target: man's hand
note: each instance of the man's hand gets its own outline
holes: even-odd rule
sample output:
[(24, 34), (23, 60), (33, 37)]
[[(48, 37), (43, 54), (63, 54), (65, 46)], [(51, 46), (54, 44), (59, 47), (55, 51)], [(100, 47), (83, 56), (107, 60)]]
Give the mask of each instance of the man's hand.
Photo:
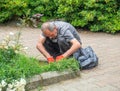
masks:
[(56, 61), (58, 61), (64, 58), (64, 57), (65, 56), (61, 55), (56, 57)]
[(48, 59), (47, 57), (48, 63), (51, 63), (55, 61), (53, 57), (49, 57)]

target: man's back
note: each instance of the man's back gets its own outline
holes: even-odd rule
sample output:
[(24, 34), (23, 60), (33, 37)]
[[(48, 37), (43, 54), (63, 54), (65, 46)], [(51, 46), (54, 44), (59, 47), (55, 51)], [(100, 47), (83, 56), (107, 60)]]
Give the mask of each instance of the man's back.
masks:
[[(67, 41), (68, 40), (68, 43), (71, 39), (76, 38), (81, 44), (81, 40), (78, 33), (74, 27), (70, 24), (66, 22), (60, 21), (55, 21), (51, 23), (54, 23), (58, 30), (58, 38), (59, 36), (62, 37), (66, 37)], [(67, 39), (67, 38), (68, 38), (68, 39)]]

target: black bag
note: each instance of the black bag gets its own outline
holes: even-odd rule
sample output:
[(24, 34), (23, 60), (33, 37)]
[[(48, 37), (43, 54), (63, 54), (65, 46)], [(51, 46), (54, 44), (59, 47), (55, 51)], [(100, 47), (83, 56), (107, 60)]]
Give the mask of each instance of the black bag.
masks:
[(80, 50), (80, 54), (78, 58), (77, 59), (79, 63), (81, 68), (84, 69), (89, 69), (94, 67), (98, 65), (98, 58), (94, 51), (93, 50), (90, 46), (89, 46), (85, 48), (81, 48)]

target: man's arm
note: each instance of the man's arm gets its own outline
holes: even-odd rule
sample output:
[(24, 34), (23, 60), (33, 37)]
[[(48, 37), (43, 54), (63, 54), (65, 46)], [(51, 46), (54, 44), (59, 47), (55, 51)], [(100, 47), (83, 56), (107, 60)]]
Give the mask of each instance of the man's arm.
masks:
[(79, 41), (74, 38), (74, 40), (73, 38), (70, 42), (72, 45), (70, 49), (68, 50), (63, 54), (62, 53), (63, 57), (65, 57), (65, 58), (69, 56), (79, 49), (80, 47), (81, 49), (81, 43), (80, 45)]
[(46, 50), (44, 46), (43, 45), (46, 39), (45, 37), (41, 36), (40, 37), (36, 47), (46, 58), (50, 58), (51, 56)]

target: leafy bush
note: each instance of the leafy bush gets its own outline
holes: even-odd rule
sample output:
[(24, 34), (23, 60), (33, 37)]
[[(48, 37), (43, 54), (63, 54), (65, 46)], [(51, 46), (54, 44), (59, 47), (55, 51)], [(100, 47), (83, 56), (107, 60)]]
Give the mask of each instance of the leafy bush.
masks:
[(114, 33), (118, 31), (120, 31), (120, 26), (119, 28), (120, 22), (120, 10), (119, 5), (120, 5), (118, 0), (83, 0), (85, 1), (81, 0), (58, 0), (59, 6), (58, 10), (59, 14), (60, 14), (64, 17), (65, 17), (66, 20), (70, 22), (75, 26), (80, 27), (84, 27), (88, 28), (92, 31), (103, 31), (107, 32)]
[[(44, 18), (43, 16), (41, 20), (44, 22), (50, 20), (51, 18), (55, 18), (57, 13), (57, 9), (58, 5), (57, 4), (57, 0), (37, 0), (36, 2), (33, 0), (29, 0), (29, 8), (31, 9), (31, 13), (32, 15), (38, 13), (44, 14)], [(34, 10), (33, 11), (33, 9), (34, 9)]]
[(0, 3), (0, 12), (1, 10), (0, 15), (0, 22), (5, 22), (6, 20), (10, 20), (11, 18), (15, 18), (19, 16), (19, 17), (25, 14), (25, 12), (29, 9), (27, 8), (28, 4), (26, 0), (1, 0)]
[(30, 9), (30, 12), (28, 16), (28, 18), (26, 17), (27, 20), (30, 16), (31, 16), (37, 13), (45, 14), (44, 15), (41, 19), (43, 23), (44, 22), (53, 19), (53, 20), (60, 19), (67, 21), (71, 23), (75, 26), (78, 27), (87, 28), (91, 30), (96, 32), (98, 31), (102, 31), (111, 33), (115, 33), (119, 31), (120, 31), (120, 6), (120, 0), (36, 0), (38, 1), (30, 0), (4, 0), (0, 1), (1, 4), (0, 9), (1, 10), (0, 15), (0, 22), (3, 22), (12, 18), (15, 16), (21, 17), (26, 15), (26, 14)]

